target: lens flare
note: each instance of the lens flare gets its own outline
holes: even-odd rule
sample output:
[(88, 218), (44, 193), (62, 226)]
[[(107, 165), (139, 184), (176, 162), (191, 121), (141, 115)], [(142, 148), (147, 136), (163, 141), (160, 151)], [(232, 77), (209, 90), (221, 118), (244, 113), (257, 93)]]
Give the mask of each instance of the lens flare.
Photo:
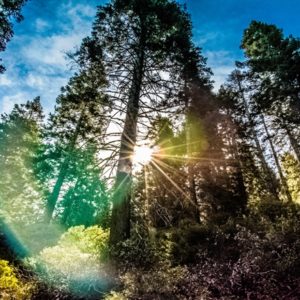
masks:
[(155, 148), (145, 145), (141, 145), (143, 146), (138, 146), (136, 147), (134, 152), (133, 159), (134, 164), (141, 165), (145, 165), (149, 163), (152, 159), (153, 155), (155, 151)]

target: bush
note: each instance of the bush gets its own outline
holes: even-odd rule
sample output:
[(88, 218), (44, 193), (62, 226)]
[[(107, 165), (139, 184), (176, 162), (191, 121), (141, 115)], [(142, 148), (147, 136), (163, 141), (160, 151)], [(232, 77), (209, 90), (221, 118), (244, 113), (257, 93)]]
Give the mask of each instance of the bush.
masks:
[(27, 262), (39, 276), (42, 280), (55, 289), (60, 293), (71, 293), (86, 299), (93, 298), (97, 296), (110, 285), (110, 280), (104, 262), (107, 256), (108, 250), (108, 231), (96, 226), (86, 228), (83, 226), (71, 227), (60, 239), (57, 246), (46, 248), (40, 252), (38, 256), (27, 259)]
[[(140, 265), (125, 264), (120, 277), (121, 289), (118, 293), (112, 294), (111, 299), (154, 299), (178, 299), (182, 300), (193, 299), (286, 299), (293, 300), (300, 299), (300, 222), (299, 211), (284, 207), (282, 216), (276, 216), (276, 222), (271, 218), (259, 217), (255, 215), (238, 219), (229, 219), (227, 223), (221, 226), (214, 226), (183, 222), (179, 228), (165, 229), (156, 232), (156, 243), (154, 248), (159, 259), (155, 263), (151, 268), (145, 266), (140, 258)], [(141, 249), (137, 249), (135, 244), (128, 246), (128, 250), (138, 256)]]
[(15, 268), (10, 265), (8, 261), (0, 260), (0, 299), (16, 299), (20, 300), (25, 299), (31, 299), (31, 296), (35, 289), (35, 284), (32, 282), (25, 283), (24, 281), (19, 278), (20, 276)]
[(120, 276), (120, 279), (122, 287), (122, 291), (118, 293), (114, 292), (108, 295), (106, 299), (114, 299), (118, 300), (129, 299), (141, 299), (145, 300), (164, 299), (181, 299), (176, 297), (178, 283), (187, 275), (187, 268), (179, 266), (175, 267), (169, 266), (171, 265), (159, 264), (154, 268), (147, 270), (139, 268), (132, 268)]

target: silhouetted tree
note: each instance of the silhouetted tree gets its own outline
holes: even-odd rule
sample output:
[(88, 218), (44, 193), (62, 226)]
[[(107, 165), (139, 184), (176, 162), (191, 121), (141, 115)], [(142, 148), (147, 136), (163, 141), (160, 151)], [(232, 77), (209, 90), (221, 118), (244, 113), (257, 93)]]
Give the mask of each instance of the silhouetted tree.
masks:
[[(21, 15), (20, 10), (27, 0), (2, 0), (0, 3), (0, 52), (5, 50), (6, 48), (7, 42), (9, 42), (14, 34), (13, 29), (13, 25), (12, 20), (14, 19), (18, 22), (22, 21), (23, 20), (23, 16)], [(3, 65), (0, 64), (0, 74), (4, 72), (5, 69)], [(0, 62), (2, 61), (0, 58)]]

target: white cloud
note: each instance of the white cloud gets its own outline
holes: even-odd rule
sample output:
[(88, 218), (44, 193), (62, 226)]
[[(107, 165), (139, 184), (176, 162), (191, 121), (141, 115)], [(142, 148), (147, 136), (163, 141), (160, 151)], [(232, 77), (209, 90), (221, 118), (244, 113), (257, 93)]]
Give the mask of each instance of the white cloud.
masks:
[(36, 18), (35, 24), (36, 30), (39, 32), (41, 32), (48, 28), (49, 26), (48, 22), (42, 19), (38, 18), (37, 20)]
[(73, 50), (76, 45), (79, 45), (84, 35), (73, 34), (65, 35), (56, 35), (46, 38), (39, 38), (32, 41), (29, 46), (23, 48), (23, 53), (26, 58), (31, 62), (40, 63), (51, 65), (51, 67), (57, 67), (65, 69), (67, 64), (66, 56), (66, 52)]
[(204, 56), (207, 57), (207, 61), (208, 65), (212, 70), (214, 74), (213, 77), (214, 82), (215, 80), (214, 86), (214, 90), (217, 91), (221, 85), (225, 83), (228, 77), (235, 67), (235, 62), (234, 55), (228, 51), (221, 50), (219, 51), (208, 51), (204, 52)]
[[(89, 34), (92, 26), (92, 18), (96, 12), (96, 8), (89, 5), (78, 4), (74, 6), (70, 1), (67, 5), (62, 5), (59, 11), (63, 11), (63, 18), (57, 18), (64, 21), (59, 23), (59, 27), (62, 32), (48, 37), (43, 36), (39, 36), (33, 39), (30, 43), (23, 47), (22, 52), (27, 59), (31, 62), (42, 64), (61, 69), (67, 69), (67, 64), (66, 53), (75, 49), (75, 47), (79, 46), (83, 38)], [(36, 25), (41, 27), (49, 25), (43, 20), (39, 18), (36, 22)]]
[(60, 88), (65, 85), (70, 77), (74, 73), (70, 69), (69, 62), (66, 57), (66, 53), (73, 50), (80, 45), (83, 38), (90, 34), (93, 18), (96, 13), (96, 6), (81, 4), (75, 4), (73, 0), (64, 0), (57, 6), (57, 10), (53, 11), (53, 19), (49, 20), (42, 17), (33, 20), (33, 27), (35, 31), (32, 35), (28, 34), (16, 35), (10, 45), (14, 45), (13, 51), (5, 58), (5, 62), (7, 69), (6, 73), (0, 76), (0, 86), (8, 87), (4, 90), (0, 88), (0, 112), (6, 112), (10, 111), (15, 103), (23, 103), (28, 100), (40, 95), (45, 111), (52, 110), (57, 96), (60, 92)]
[(11, 86), (13, 83), (11, 79), (9, 78), (8, 77), (8, 76), (4, 74), (5, 75), (1, 74), (3, 75), (0, 75), (0, 86)]
[(210, 42), (217, 39), (223, 38), (223, 34), (219, 31), (212, 32), (206, 31), (198, 30), (197, 29), (196, 34), (198, 38), (196, 38), (195, 43), (201, 47), (202, 47), (209, 42)]
[(79, 18), (86, 17), (90, 17), (90, 18), (94, 16), (96, 11), (95, 7), (88, 5), (78, 4), (74, 6), (69, 4), (67, 5), (68, 9), (67, 13), (72, 20)]
[(234, 65), (230, 66), (220, 66), (216, 68), (213, 69), (214, 74), (213, 79), (215, 81), (214, 84), (214, 90), (217, 92), (221, 85), (225, 83), (229, 75), (234, 69)]
[(220, 64), (224, 65), (225, 64), (232, 64), (234, 61), (234, 55), (228, 51), (222, 50), (218, 50), (220, 51), (206, 51), (203, 53), (206, 58), (207, 56), (209, 63), (210, 61), (210, 65), (215, 66), (220, 66)]
[(18, 94), (12, 95), (4, 96), (2, 100), (2, 105), (0, 111), (2, 113), (8, 113), (11, 111), (15, 104), (18, 104), (26, 102), (29, 99), (28, 94), (20, 92)]
[(46, 83), (45, 84), (45, 80), (42, 76), (30, 74), (26, 79), (26, 84), (30, 87), (36, 88), (40, 88), (44, 87)]

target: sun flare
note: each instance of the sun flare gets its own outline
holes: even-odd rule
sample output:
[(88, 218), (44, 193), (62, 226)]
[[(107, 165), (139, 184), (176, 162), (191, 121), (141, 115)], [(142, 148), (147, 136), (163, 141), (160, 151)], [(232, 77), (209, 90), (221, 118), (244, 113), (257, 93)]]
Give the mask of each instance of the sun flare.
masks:
[(143, 146), (139, 146), (135, 147), (134, 155), (133, 156), (133, 160), (134, 164), (141, 165), (145, 165), (149, 163), (152, 159), (155, 149), (152, 147), (145, 145), (141, 145)]

